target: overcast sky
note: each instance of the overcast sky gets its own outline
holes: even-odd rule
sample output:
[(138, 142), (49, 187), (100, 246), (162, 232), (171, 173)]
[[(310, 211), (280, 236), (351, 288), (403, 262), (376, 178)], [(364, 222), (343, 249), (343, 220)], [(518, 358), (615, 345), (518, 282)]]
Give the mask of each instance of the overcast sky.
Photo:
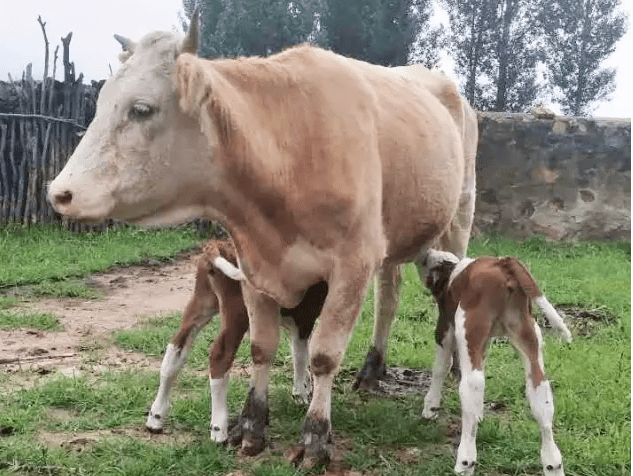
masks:
[[(182, 0), (108, 0), (94, 3), (88, 0), (0, 0), (0, 80), (7, 81), (9, 72), (14, 79), (19, 78), (29, 62), (33, 63), (34, 76), (39, 79), (43, 75), (44, 59), (44, 43), (41, 30), (37, 20), (39, 14), (46, 23), (46, 31), (50, 43), (51, 57), (56, 46), (60, 45), (60, 56), (57, 66), (57, 80), (64, 75), (61, 63), (61, 37), (73, 32), (70, 48), (70, 59), (74, 62), (77, 74), (82, 72), (87, 80), (107, 78), (111, 67), (115, 71), (119, 64), (117, 56), (121, 46), (112, 38), (114, 33), (136, 39), (153, 30), (172, 30), (179, 27), (178, 13), (182, 8)], [(617, 88), (610, 101), (600, 104), (595, 111), (595, 116), (610, 117), (631, 117), (631, 88), (633, 84), (631, 69), (631, 30), (618, 43), (616, 51), (604, 64), (617, 69)], [(631, 13), (631, 0), (621, 0), (627, 11)]]

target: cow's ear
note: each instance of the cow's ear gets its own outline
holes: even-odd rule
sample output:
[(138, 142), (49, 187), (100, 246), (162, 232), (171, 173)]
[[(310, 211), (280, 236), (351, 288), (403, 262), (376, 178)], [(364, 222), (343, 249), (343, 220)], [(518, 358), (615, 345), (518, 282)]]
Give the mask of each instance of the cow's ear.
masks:
[(114, 37), (122, 46), (122, 52), (118, 55), (119, 59), (123, 64), (132, 55), (136, 46), (134, 42), (128, 38), (115, 34)]
[(192, 16), (191, 22), (186, 36), (184, 40), (182, 45), (181, 52), (184, 53), (197, 54), (199, 46), (199, 11), (197, 7)]
[(219, 138), (214, 117), (215, 110), (213, 98), (214, 76), (212, 69), (203, 65), (203, 60), (191, 54), (183, 54), (178, 57), (176, 74), (177, 90), (180, 101), (180, 107), (185, 114), (199, 121), (202, 133), (207, 137), (211, 145), (218, 144)]

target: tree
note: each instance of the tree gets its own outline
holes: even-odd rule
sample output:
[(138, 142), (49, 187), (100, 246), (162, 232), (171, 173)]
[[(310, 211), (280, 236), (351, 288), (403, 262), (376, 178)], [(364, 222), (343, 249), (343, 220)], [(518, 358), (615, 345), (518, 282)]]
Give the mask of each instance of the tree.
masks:
[(527, 0), (443, 0), (447, 9), (451, 26), (450, 52), (456, 62), (458, 73), (465, 77), (464, 93), (468, 101), (480, 110), (517, 111), (525, 109), (535, 100), (538, 91), (537, 78), (537, 68), (539, 57), (537, 49), (539, 42), (535, 35), (535, 17), (531, 3)]
[(376, 64), (389, 65), (405, 65), (421, 25), (427, 24), (430, 16), (431, 0), (357, 0), (353, 1), (325, 0), (320, 25), (325, 31), (328, 47), (339, 53)]
[(610, 68), (600, 68), (601, 62), (615, 50), (615, 45), (626, 31), (626, 15), (617, 9), (620, 0), (541, 0), (539, 21), (546, 39), (546, 76), (553, 89), (553, 99), (561, 104), (565, 113), (573, 115), (587, 115), (592, 111), (591, 103), (597, 101), (606, 99), (614, 89), (615, 70)]
[(298, 1), (278, 0), (183, 0), (185, 14), (190, 18), (194, 9), (198, 7), (201, 13), (201, 42), (200, 55), (208, 57), (250, 55), (266, 55), (279, 51), (287, 46), (305, 42), (312, 32), (314, 27), (317, 1), (312, 0)]

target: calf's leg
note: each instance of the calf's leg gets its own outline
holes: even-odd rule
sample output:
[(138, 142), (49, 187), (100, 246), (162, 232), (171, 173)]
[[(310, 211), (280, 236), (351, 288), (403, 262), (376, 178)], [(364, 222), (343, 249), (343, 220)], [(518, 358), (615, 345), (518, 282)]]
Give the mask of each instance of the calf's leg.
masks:
[(373, 345), (368, 352), (364, 366), (359, 372), (354, 385), (354, 390), (362, 386), (370, 389), (377, 380), (381, 379), (385, 375), (387, 346), (390, 329), (399, 305), (401, 269), (399, 265), (383, 265), (376, 273), (374, 284), (375, 294), (375, 316), (373, 332)]
[(191, 302), (185, 311), (181, 327), (166, 349), (160, 371), (160, 381), (157, 395), (150, 409), (146, 423), (146, 427), (150, 432), (158, 433), (163, 430), (165, 419), (169, 410), (169, 400), (170, 392), (178, 374), (183, 366), (192, 347), (198, 332), (209, 323), (213, 316), (215, 310), (199, 306), (196, 302)]
[[(485, 379), (483, 369), (483, 353), (489, 334), (489, 316), (477, 316), (477, 310), (470, 310), (467, 318), (465, 311), (459, 306), (455, 314), (455, 335), (461, 370), (461, 380), (459, 384), (459, 391), (462, 413), (461, 438), (457, 453), (454, 471), (459, 474), (473, 475), (477, 458), (476, 438), (478, 423), (483, 418)], [(466, 318), (481, 323), (478, 325), (466, 325)]]
[(310, 397), (312, 389), (310, 372), (308, 366), (309, 352), (308, 348), (309, 342), (309, 338), (301, 338), (298, 327), (292, 322), (289, 327), (291, 338), (291, 347), (294, 369), (293, 388), (292, 393), (303, 403), (307, 405), (310, 403)]
[(424, 405), (421, 416), (422, 418), (431, 419), (437, 417), (437, 412), (440, 406), (442, 386), (451, 367), (453, 358), (454, 342), (454, 331), (453, 326), (444, 321), (441, 315), (438, 321), (436, 331), (437, 346), (436, 359), (432, 373), (431, 384), (424, 401)]
[(553, 428), (554, 402), (550, 384), (546, 377), (543, 363), (541, 331), (536, 321), (529, 314), (527, 319), (524, 319), (519, 334), (510, 336), (512, 343), (520, 352), (523, 358), (526, 372), (526, 393), (533, 416), (539, 424), (541, 435), (541, 449), (540, 453), (544, 474), (548, 476), (564, 476), (562, 456), (553, 438)]
[(248, 315), (241, 312), (230, 315), (222, 315), (222, 323), (220, 332), (209, 348), (210, 387), (211, 398), (210, 436), (213, 441), (220, 443), (226, 442), (228, 438), (228, 409), (227, 400), (228, 372), (233, 362), (235, 354), (248, 328)]

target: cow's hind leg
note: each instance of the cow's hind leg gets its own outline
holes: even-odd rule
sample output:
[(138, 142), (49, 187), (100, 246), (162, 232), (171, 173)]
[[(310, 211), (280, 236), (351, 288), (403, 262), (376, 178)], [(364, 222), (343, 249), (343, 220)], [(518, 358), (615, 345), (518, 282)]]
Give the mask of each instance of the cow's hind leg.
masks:
[(270, 298), (256, 291), (249, 286), (243, 285), (242, 289), (246, 305), (248, 309), (253, 370), (250, 390), (241, 415), (229, 431), (229, 442), (234, 445), (241, 443), (240, 454), (247, 456), (256, 455), (265, 449), (267, 442), (267, 429), (269, 421), (267, 396), (268, 392), (269, 370), (278, 346), (280, 325), (279, 312), (279, 306)]
[(373, 272), (371, 268), (364, 264), (348, 260), (341, 266), (336, 267), (329, 283), (329, 292), (317, 325), (310, 342), (310, 360), (314, 381), (313, 397), (305, 420), (299, 446), (287, 455), (296, 463), (303, 459), (303, 468), (310, 468), (316, 464), (328, 461), (333, 449), (333, 440), (331, 430), (331, 394), (334, 377), (344, 356), (350, 334), (363, 302), (367, 285)]
[(146, 423), (147, 430), (157, 434), (163, 430), (165, 419), (169, 410), (169, 398), (171, 389), (177, 376), (184, 364), (199, 331), (210, 322), (213, 314), (209, 309), (198, 309), (188, 316), (186, 310), (181, 327), (166, 349), (160, 371), (160, 382), (157, 395), (150, 409)]
[(400, 275), (401, 271), (399, 265), (385, 265), (376, 272), (374, 288), (375, 292), (374, 296), (375, 302), (375, 316), (373, 334), (373, 345), (368, 352), (364, 366), (359, 372), (353, 387), (356, 389), (360, 387), (370, 388), (385, 375), (387, 344), (391, 326), (399, 305), (400, 281)]
[(545, 375), (542, 352), (542, 337), (540, 329), (536, 321), (529, 314), (523, 322), (519, 334), (510, 336), (512, 343), (521, 353), (524, 361), (526, 373), (526, 393), (533, 416), (539, 424), (541, 435), (541, 449), (540, 456), (545, 476), (564, 476), (562, 456), (553, 438), (553, 426), (554, 402), (550, 384)]

